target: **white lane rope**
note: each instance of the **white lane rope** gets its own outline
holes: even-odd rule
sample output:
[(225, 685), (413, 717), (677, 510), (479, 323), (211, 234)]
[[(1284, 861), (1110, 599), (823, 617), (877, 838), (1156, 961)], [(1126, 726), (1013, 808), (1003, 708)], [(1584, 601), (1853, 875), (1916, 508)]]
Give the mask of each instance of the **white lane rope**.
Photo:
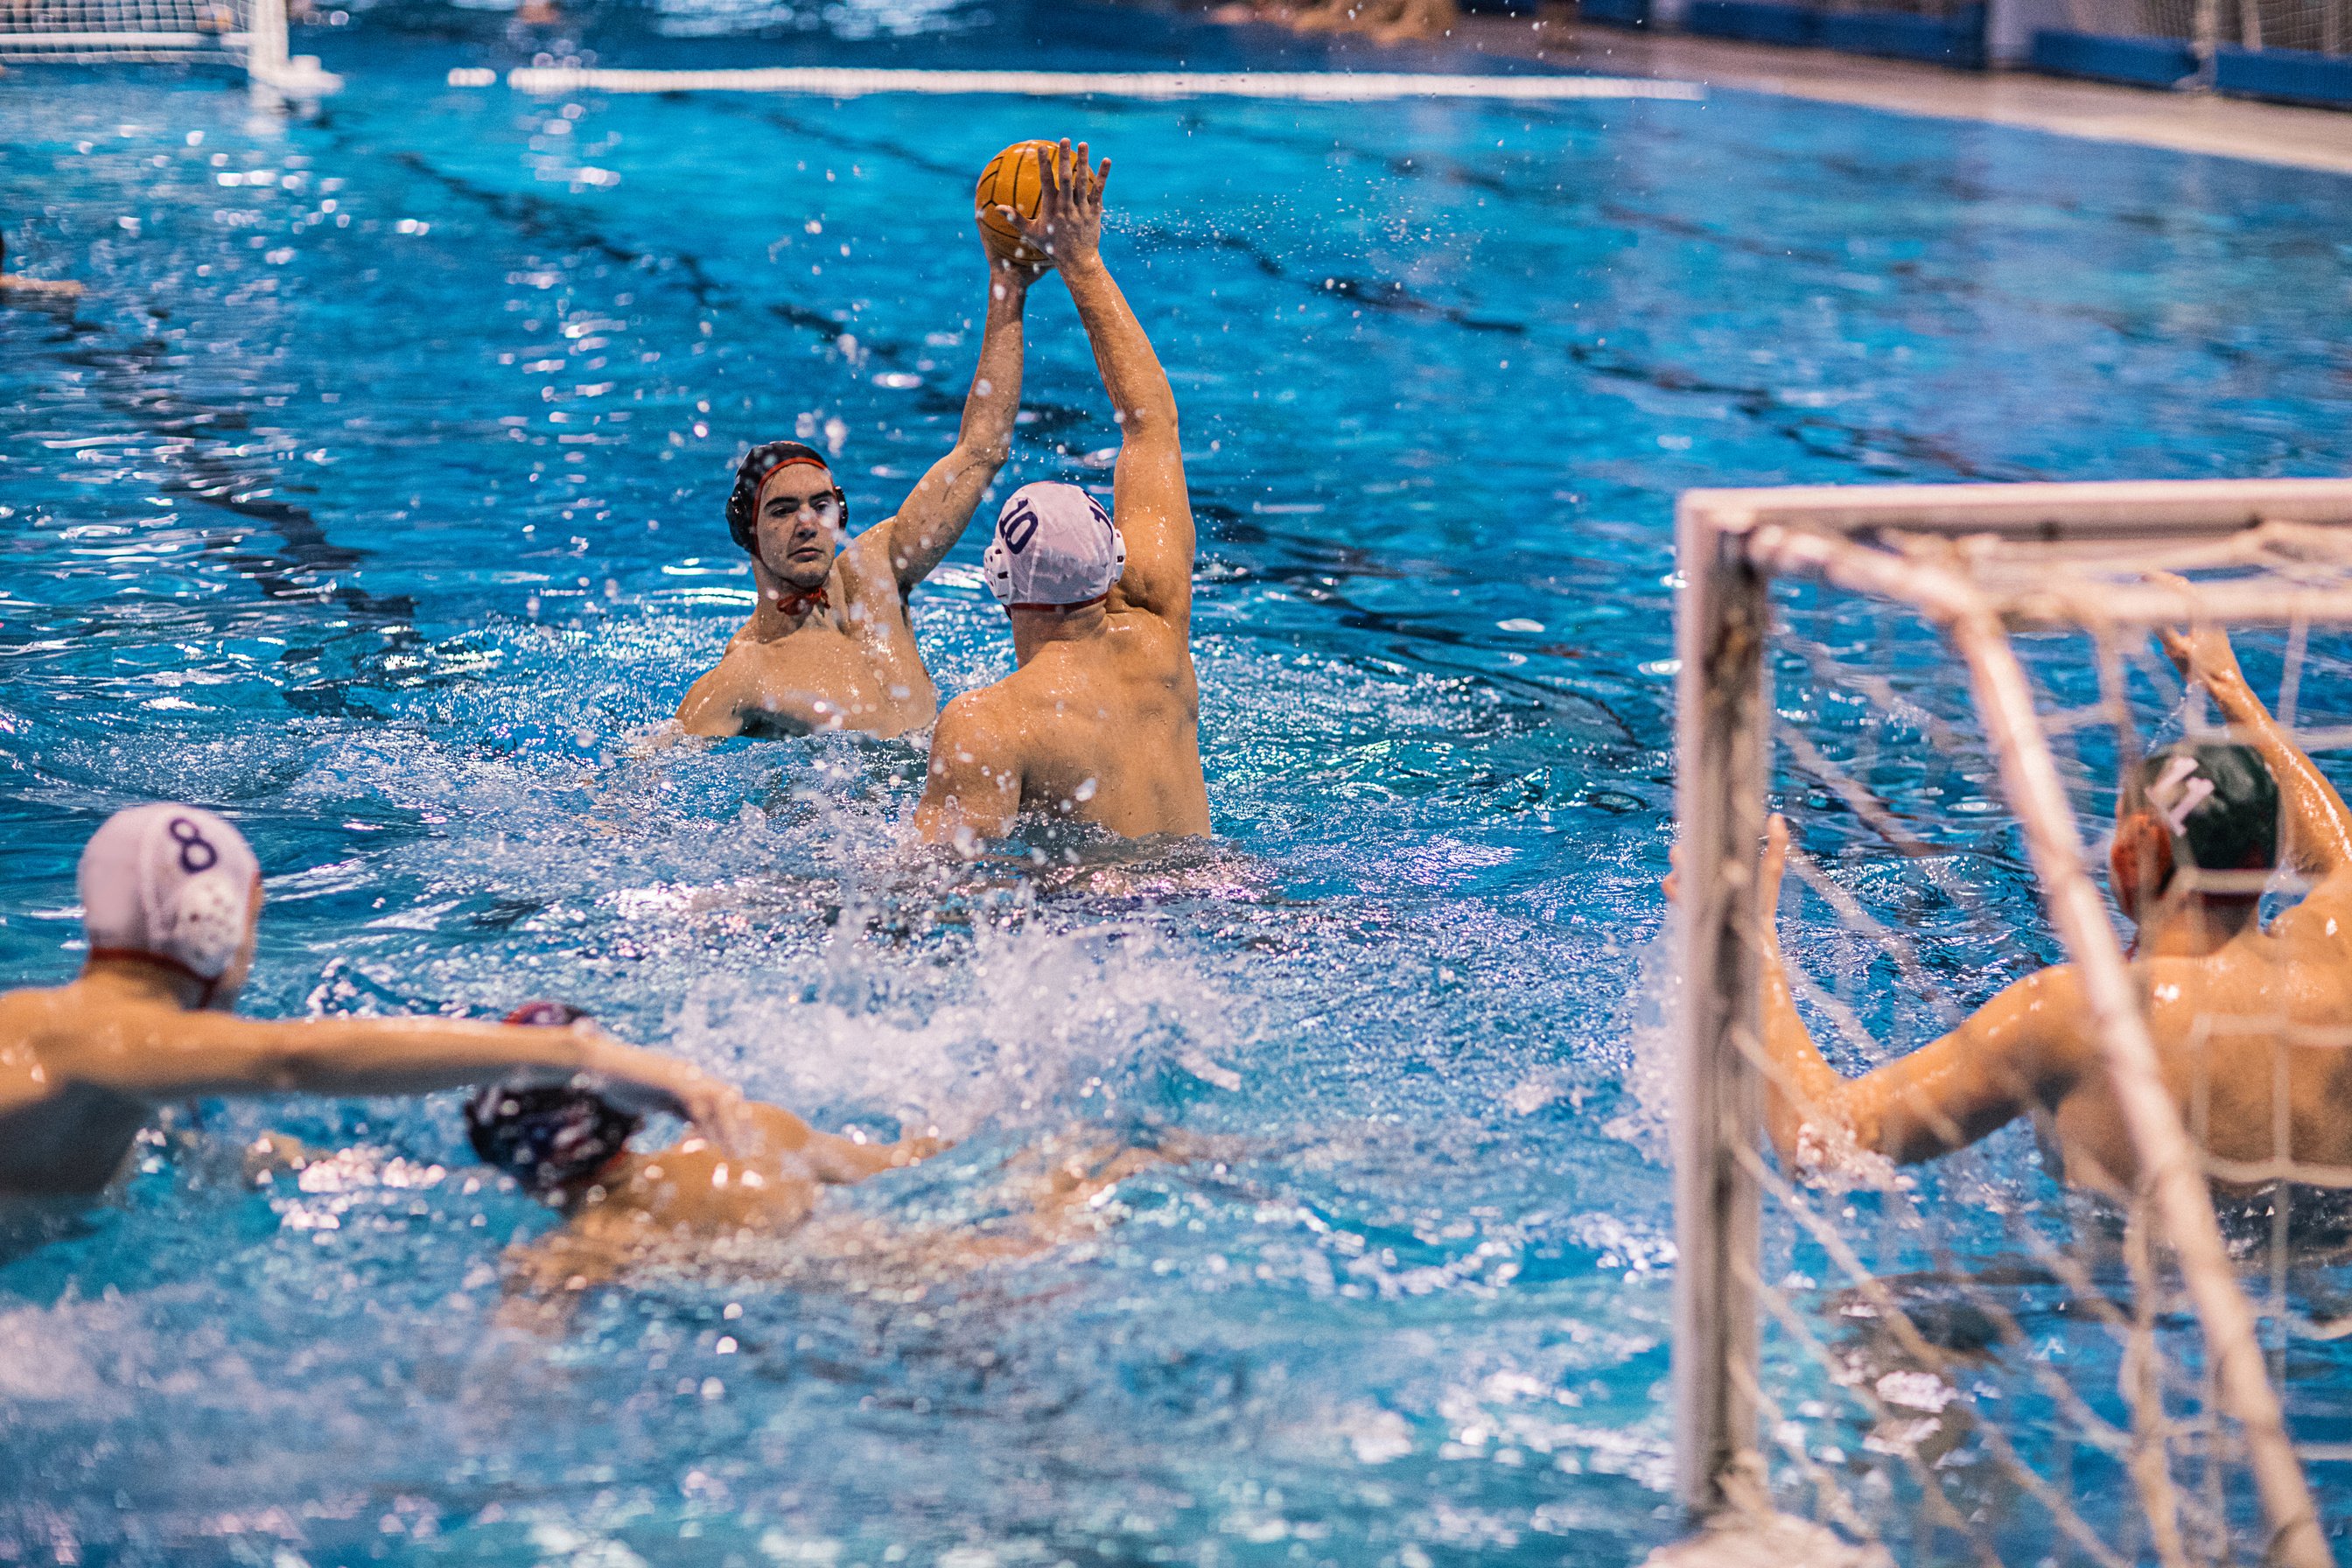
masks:
[[(1422, 98), (1522, 101), (1605, 100), (1702, 100), (1706, 92), (1698, 84), (1680, 80), (1556, 75), (1486, 76), (1403, 73), (1281, 73), (1086, 72), (786, 68), (700, 70), (521, 68), (508, 71), (505, 83), (514, 90), (541, 95), (588, 90), (618, 93), (727, 91), (789, 93), (841, 99), (887, 93), (1092, 96), (1167, 100), (1205, 97), (1255, 98), (1309, 101), (1376, 101)], [(459, 68), (447, 73), (451, 87), (490, 87), (499, 81), (494, 70)]]

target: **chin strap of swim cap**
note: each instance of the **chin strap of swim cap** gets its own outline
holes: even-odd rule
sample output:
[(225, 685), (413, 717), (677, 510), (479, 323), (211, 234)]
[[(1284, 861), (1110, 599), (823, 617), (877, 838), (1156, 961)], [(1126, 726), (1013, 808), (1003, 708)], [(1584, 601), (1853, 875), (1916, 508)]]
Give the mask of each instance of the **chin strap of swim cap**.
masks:
[[(735, 483), (726, 506), (726, 516), (734, 542), (748, 553), (756, 555), (758, 498), (767, 478), (779, 469), (798, 464), (815, 465), (831, 472), (832, 463), (824, 454), (798, 441), (781, 440), (753, 447), (739, 463)], [(845, 493), (836, 482), (833, 493), (840, 510), (840, 528), (845, 536), (849, 521), (849, 504)]]

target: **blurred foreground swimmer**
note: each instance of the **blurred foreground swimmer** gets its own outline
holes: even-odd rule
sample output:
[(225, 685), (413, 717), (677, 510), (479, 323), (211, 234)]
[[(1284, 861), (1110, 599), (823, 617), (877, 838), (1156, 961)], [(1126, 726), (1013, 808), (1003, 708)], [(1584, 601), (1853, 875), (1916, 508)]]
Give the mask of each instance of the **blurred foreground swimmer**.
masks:
[[(781, 1106), (747, 1101), (748, 1136), (731, 1154), (694, 1135), (664, 1149), (638, 1153), (627, 1146), (641, 1119), (592, 1089), (494, 1083), (478, 1093), (466, 1111), (469, 1138), (480, 1158), (565, 1216), (557, 1230), (509, 1251), (509, 1290), (519, 1297), (504, 1318), (520, 1326), (558, 1326), (579, 1294), (655, 1268), (692, 1273), (722, 1268), (775, 1277), (795, 1263), (829, 1261), (926, 1278), (1038, 1253), (1107, 1222), (1102, 1199), (1118, 1183), (1151, 1166), (1221, 1157), (1210, 1140), (1164, 1131), (1150, 1149), (1088, 1138), (1076, 1152), (1048, 1161), (1024, 1182), (1015, 1215), (988, 1226), (899, 1227), (865, 1215), (819, 1215), (822, 1187), (850, 1184), (932, 1157), (947, 1145), (931, 1134), (881, 1144), (819, 1131)], [(568, 1026), (580, 1016), (562, 1004), (534, 1003), (509, 1016), (509, 1021)]]
[[(697, 1135), (649, 1154), (627, 1148), (643, 1117), (608, 1094), (577, 1085), (551, 1085), (527, 1078), (497, 1082), (478, 1091), (466, 1110), (469, 1140), (483, 1161), (514, 1178), (526, 1193), (564, 1212), (567, 1224), (553, 1236), (520, 1252), (521, 1284), (532, 1289), (582, 1289), (606, 1281), (665, 1251), (698, 1251), (715, 1237), (782, 1234), (808, 1218), (821, 1185), (855, 1184), (887, 1170), (915, 1163), (945, 1147), (936, 1137), (921, 1136), (880, 1144), (819, 1131), (782, 1107), (750, 1100), (741, 1106), (744, 1134), (730, 1151)], [(562, 1003), (534, 1002), (509, 1015), (508, 1023), (548, 1028), (577, 1029), (584, 1016)]]
[(0, 994), (0, 1198), (97, 1195), (118, 1175), (141, 1128), (159, 1105), (195, 1096), (303, 1094), (368, 1096), (424, 1093), (525, 1075), (529, 1082), (556, 1083), (585, 1075), (619, 1105), (678, 1113), (731, 1144), (740, 1136), (741, 1096), (686, 1063), (625, 1045), (582, 1021), (553, 1030), (433, 1017), (340, 1017), (256, 1022), (228, 1013), (252, 966), (262, 892), (258, 860), (242, 835), (221, 816), (194, 807), (160, 803), (116, 813), (87, 844), (77, 873), (89, 950), (81, 973), (67, 985)]
[(1010, 453), (1023, 377), (1024, 301), (1037, 268), (989, 252), (989, 290), (979, 363), (955, 446), (921, 479), (897, 513), (849, 541), (847, 499), (826, 456), (796, 441), (773, 441), (754, 448), (741, 459), (726, 510), (733, 542), (748, 554), (759, 597), (751, 616), (734, 636), (718, 667), (694, 682), (677, 710), (676, 721), (686, 733), (713, 737), (852, 729), (890, 738), (925, 728), (936, 716), (939, 695), (915, 642), (908, 614), (908, 596), (954, 546)]

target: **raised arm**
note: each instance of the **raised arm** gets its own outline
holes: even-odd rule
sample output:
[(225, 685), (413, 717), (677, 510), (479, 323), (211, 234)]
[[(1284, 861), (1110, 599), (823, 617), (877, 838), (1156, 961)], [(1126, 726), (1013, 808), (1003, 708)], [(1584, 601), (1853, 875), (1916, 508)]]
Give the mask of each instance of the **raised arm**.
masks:
[(967, 399), (956, 444), (921, 479), (892, 519), (858, 541), (858, 547), (885, 549), (902, 595), (928, 576), (961, 536), (983, 494), (1009, 457), (1020, 399), (1024, 352), (1024, 311), (1032, 269), (989, 255), (989, 290), (978, 368)]
[(69, 1077), (149, 1100), (220, 1094), (400, 1095), (429, 1092), (492, 1081), (519, 1069), (538, 1069), (552, 1079), (584, 1073), (607, 1080), (608, 1093), (636, 1107), (680, 1113), (731, 1145), (740, 1136), (740, 1094), (682, 1061), (627, 1046), (583, 1023), (556, 1029), (428, 1017), (338, 1017), (289, 1021), (257, 1021), (209, 1012), (142, 1011), (85, 1043), (64, 1066)]
[(935, 726), (925, 792), (915, 816), (918, 832), (925, 843), (949, 845), (968, 855), (976, 853), (982, 840), (1008, 833), (1018, 815), (1024, 776), (1015, 749), (998, 732), (981, 693), (967, 693), (950, 700)]
[(2168, 628), (2159, 632), (2165, 647), (2185, 677), (2209, 692), (2231, 726), (2233, 737), (2254, 748), (2267, 763), (2281, 792), (2287, 860), (2297, 869), (2321, 879), (2352, 868), (2352, 816), (2337, 791), (2265, 707), (2243, 675), (2225, 632), (2202, 626), (2187, 633)]
[[(1850, 1149), (1907, 1163), (1934, 1158), (1979, 1140), (2039, 1104), (2053, 1104), (2070, 1089), (2083, 1064), (2079, 1007), (2070, 970), (2048, 969), (2006, 988), (1948, 1035), (1857, 1079), (1846, 1079), (1824, 1059), (1797, 1009), (1772, 919), (1762, 973), (1767, 1131), (1785, 1168), (1809, 1158), (1834, 1160)], [(1785, 867), (1789, 834), (1783, 817), (1770, 818), (1760, 880), (1764, 911), (1775, 910)]]
[(1121, 446), (1114, 478), (1113, 512), (1128, 548), (1128, 562), (1118, 585), (1127, 605), (1158, 616), (1187, 632), (1196, 538), (1180, 446), (1176, 404), (1168, 379), (1144, 331), (1099, 257), (1099, 236), (1109, 160), (1090, 170), (1088, 146), (1063, 141), (1054, 158), (1038, 150), (1043, 192), (1037, 218), (1024, 220), (1013, 208), (999, 209), (1033, 244), (1048, 255), (1069, 289), (1121, 428)]

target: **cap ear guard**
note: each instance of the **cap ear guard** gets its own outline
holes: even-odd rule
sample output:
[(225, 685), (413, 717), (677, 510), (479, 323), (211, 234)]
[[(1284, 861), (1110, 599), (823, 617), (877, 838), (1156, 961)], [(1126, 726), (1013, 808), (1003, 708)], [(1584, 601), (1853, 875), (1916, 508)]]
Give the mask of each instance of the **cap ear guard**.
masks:
[(1011, 606), (1014, 596), (1011, 580), (1011, 556), (1000, 538), (992, 535), (983, 553), (983, 576), (992, 594), (1001, 605)]
[(202, 976), (215, 977), (226, 970), (244, 938), (248, 905), (247, 898), (228, 887), (226, 875), (217, 873), (194, 878), (180, 889), (164, 929), (164, 948)]

